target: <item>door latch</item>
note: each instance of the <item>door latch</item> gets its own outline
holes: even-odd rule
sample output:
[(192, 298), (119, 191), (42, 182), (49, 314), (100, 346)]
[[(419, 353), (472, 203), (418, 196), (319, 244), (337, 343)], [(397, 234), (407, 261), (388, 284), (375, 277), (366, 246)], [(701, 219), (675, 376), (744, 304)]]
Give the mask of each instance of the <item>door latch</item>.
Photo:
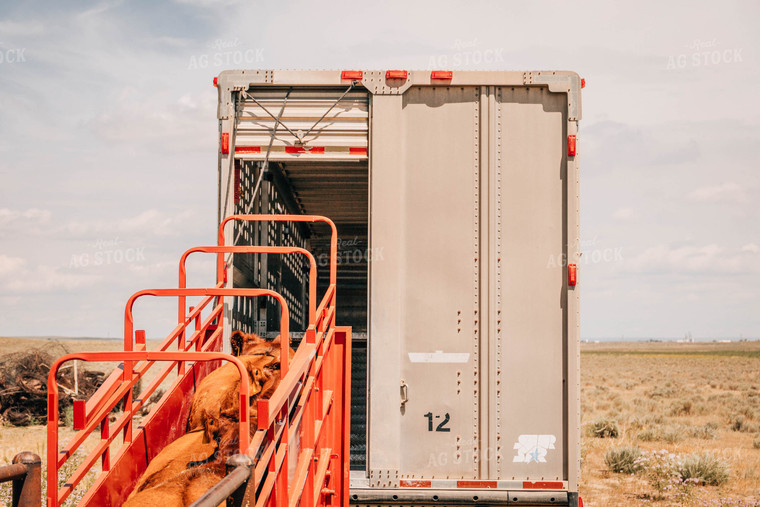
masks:
[(401, 403), (401, 407), (404, 408), (409, 399), (408, 396), (408, 386), (403, 379), (402, 381), (401, 379), (400, 387)]

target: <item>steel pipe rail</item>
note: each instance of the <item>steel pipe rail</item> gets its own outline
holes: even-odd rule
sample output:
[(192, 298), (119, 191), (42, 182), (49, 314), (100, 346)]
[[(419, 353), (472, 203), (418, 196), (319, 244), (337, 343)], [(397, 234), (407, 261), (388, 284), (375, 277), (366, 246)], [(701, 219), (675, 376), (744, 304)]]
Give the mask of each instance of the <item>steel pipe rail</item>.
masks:
[(41, 460), (39, 456), (30, 452), (22, 452), (13, 457), (11, 465), (0, 466), (0, 483), (5, 482), (12, 481), (12, 500), (11, 507), (41, 507)]
[[(224, 229), (227, 224), (232, 221), (260, 221), (301, 222), (312, 223), (321, 222), (327, 224), (331, 229), (330, 256), (330, 284), (335, 286), (337, 279), (337, 229), (333, 221), (326, 217), (315, 215), (270, 215), (253, 214), (249, 215), (230, 215), (224, 218), (219, 227), (218, 242), (219, 246), (225, 246), (225, 236)], [(224, 263), (223, 256), (220, 254), (218, 261), (218, 270), (224, 269)]]
[[(317, 267), (315, 258), (311, 252), (303, 248), (297, 247), (257, 246), (200, 246), (191, 248), (184, 252), (181, 258), (179, 268), (179, 288), (186, 288), (186, 278), (187, 274), (186, 265), (187, 258), (193, 253), (251, 253), (292, 254), (301, 254), (307, 257), (310, 265), (308, 291), (309, 326), (315, 324), (316, 307)], [(180, 295), (180, 304), (179, 321), (183, 322), (185, 318), (185, 297)], [(218, 265), (217, 278), (217, 284), (224, 283), (224, 271), (220, 270)]]
[(6, 482), (12, 480), (16, 480), (24, 477), (27, 472), (27, 468), (24, 464), (18, 463), (16, 464), (6, 465), (0, 467), (0, 482)]
[(189, 507), (215, 507), (227, 500), (227, 507), (239, 507), (243, 505), (245, 494), (245, 487), (250, 479), (253, 465), (253, 459), (249, 456), (242, 453), (229, 457), (226, 464), (227, 468), (227, 475), (218, 483), (193, 503)]

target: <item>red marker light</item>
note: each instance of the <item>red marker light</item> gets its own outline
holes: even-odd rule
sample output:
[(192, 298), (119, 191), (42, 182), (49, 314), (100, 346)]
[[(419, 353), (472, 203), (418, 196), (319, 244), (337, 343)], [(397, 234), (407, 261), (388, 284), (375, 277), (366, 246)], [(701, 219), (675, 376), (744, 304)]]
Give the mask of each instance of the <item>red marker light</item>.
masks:
[(213, 80), (213, 85), (214, 87), (218, 87), (218, 77), (214, 77)]
[(326, 151), (324, 147), (315, 147), (293, 146), (286, 146), (284, 151), (288, 154), (311, 153), (318, 153), (322, 154)]
[(344, 80), (361, 80), (363, 77), (363, 71), (342, 71), (341, 74), (341, 79)]
[(451, 80), (453, 77), (453, 71), (432, 71), (431, 74), (431, 80)]
[(568, 267), (568, 285), (571, 286), (575, 286), (577, 283), (577, 265), (575, 264), (569, 264)]
[(585, 78), (581, 78), (581, 88), (585, 88)]
[(235, 149), (235, 153), (260, 153), (261, 151), (261, 147), (257, 146), (236, 146)]
[(222, 154), (228, 154), (229, 152), (229, 133), (222, 133), (221, 148)]
[(576, 135), (568, 135), (568, 156), (572, 157), (576, 156), (577, 148)]
[(388, 70), (386, 73), (386, 79), (407, 79), (408, 74), (407, 71), (403, 70)]

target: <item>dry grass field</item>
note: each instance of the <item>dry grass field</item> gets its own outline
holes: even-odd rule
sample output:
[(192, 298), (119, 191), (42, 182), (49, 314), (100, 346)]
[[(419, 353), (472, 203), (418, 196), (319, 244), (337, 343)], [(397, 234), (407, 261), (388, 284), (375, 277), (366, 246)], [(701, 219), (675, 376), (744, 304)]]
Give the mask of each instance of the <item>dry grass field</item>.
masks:
[[(585, 344), (582, 348), (582, 416), (583, 426), (581, 495), (587, 506), (661, 505), (760, 506), (760, 342), (734, 343), (643, 343)], [(643, 458), (634, 458), (641, 450)], [(624, 471), (616, 473), (612, 468)]]
[[(668, 506), (680, 505), (711, 506), (760, 506), (760, 342), (690, 344), (672, 343), (612, 343), (584, 344), (582, 350), (583, 465), (580, 491), (587, 507), (643, 505)], [(45, 457), (45, 426), (33, 426), (18, 428), (3, 426), (0, 430), (0, 464), (8, 463), (18, 451), (31, 450)], [(69, 350), (122, 350), (120, 341), (58, 340)], [(0, 338), (0, 355), (42, 345), (55, 348), (43, 340)], [(63, 441), (73, 434), (71, 428), (60, 428)], [(91, 449), (97, 440), (93, 438), (84, 446)], [(107, 365), (91, 365), (106, 371)], [(682, 480), (683, 473), (692, 479)], [(627, 471), (616, 473), (613, 468)]]
[[(0, 337), (0, 355), (24, 352), (38, 347), (57, 358), (67, 352), (82, 351), (123, 351), (123, 343), (118, 340), (71, 339), (61, 338), (37, 339)], [(9, 464), (15, 455), (23, 451), (32, 451), (45, 459), (47, 433), (43, 424), (18, 427), (3, 424), (0, 428), (0, 465)], [(82, 451), (65, 467), (68, 474), (72, 473), (83, 456), (94, 448), (99, 441), (99, 432), (94, 432), (81, 446)], [(78, 366), (110, 373), (117, 363), (93, 362), (84, 364), (80, 362)], [(0, 484), (0, 506), (10, 505), (10, 483)], [(70, 426), (60, 426), (59, 431), (59, 439), (62, 444), (67, 442), (76, 434)], [(66, 503), (67, 507), (76, 505), (76, 500), (81, 498), (84, 492), (78, 487)], [(144, 381), (146, 386), (153, 378), (157, 371), (154, 366), (146, 375)], [(111, 446), (112, 456), (122, 443), (120, 438), (116, 438)], [(85, 487), (94, 481), (95, 474), (91, 474), (82, 481)], [(170, 374), (160, 387), (166, 387), (177, 376)], [(156, 348), (160, 342), (148, 340), (148, 349)], [(142, 418), (136, 415), (135, 420), (138, 425)], [(43, 491), (46, 486), (44, 482), (45, 471), (43, 468)]]

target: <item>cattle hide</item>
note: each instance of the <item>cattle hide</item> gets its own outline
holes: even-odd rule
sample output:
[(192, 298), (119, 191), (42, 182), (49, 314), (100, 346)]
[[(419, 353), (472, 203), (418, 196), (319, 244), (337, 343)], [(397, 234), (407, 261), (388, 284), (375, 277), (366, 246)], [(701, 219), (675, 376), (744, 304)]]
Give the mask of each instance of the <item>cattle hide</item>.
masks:
[[(188, 470), (188, 464), (193, 461), (203, 460), (215, 454), (216, 444), (212, 442), (203, 443), (205, 439), (202, 431), (193, 431), (180, 437), (168, 445), (156, 456), (152, 459), (145, 471), (138, 481), (129, 499), (133, 498), (140, 492), (154, 488), (168, 482), (176, 482), (177, 477)], [(189, 481), (191, 477), (184, 477)], [(223, 477), (224, 468), (221, 471)]]
[[(167, 507), (187, 507), (197, 500), (225, 476), (224, 470), (205, 468), (191, 468), (175, 475), (171, 479), (139, 492), (133, 492), (124, 504), (124, 507), (142, 507), (146, 506)], [(226, 504), (222, 502), (218, 505), (222, 507)]]

